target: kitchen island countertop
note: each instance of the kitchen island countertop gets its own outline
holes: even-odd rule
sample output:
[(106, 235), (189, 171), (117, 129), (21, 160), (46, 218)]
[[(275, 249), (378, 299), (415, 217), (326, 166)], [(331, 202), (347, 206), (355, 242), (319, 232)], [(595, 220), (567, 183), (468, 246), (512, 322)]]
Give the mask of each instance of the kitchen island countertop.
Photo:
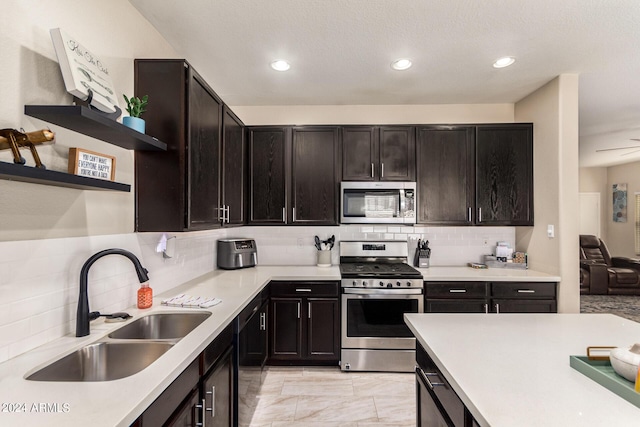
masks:
[(405, 314), (405, 320), (414, 334), (468, 409), (481, 426), (503, 427), (512, 426), (572, 426), (639, 425), (640, 409), (571, 367), (569, 363), (570, 355), (586, 355), (586, 346), (613, 346), (628, 347), (638, 341), (640, 336), (640, 324), (611, 314)]

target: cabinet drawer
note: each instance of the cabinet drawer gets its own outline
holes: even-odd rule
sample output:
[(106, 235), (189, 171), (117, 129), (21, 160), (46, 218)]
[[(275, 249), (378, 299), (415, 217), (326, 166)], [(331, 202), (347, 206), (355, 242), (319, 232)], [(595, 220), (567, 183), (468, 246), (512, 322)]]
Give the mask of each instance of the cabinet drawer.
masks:
[(282, 281), (270, 281), (270, 293), (272, 297), (291, 296), (297, 297), (312, 296), (317, 297), (315, 296), (337, 297), (339, 294), (339, 287), (337, 281), (303, 281), (298, 282)]
[(532, 282), (500, 282), (491, 284), (491, 294), (493, 297), (506, 298), (516, 298), (520, 299), (533, 298), (555, 298), (556, 294), (556, 283)]
[(452, 388), (421, 345), (417, 343), (416, 360), (418, 365), (424, 373), (424, 377), (421, 378), (431, 390), (439, 403), (446, 413), (455, 427), (465, 427), (465, 407), (463, 403)]
[(484, 298), (486, 295), (486, 286), (485, 282), (424, 282), (425, 294), (427, 297), (450, 298), (462, 299), (463, 298)]

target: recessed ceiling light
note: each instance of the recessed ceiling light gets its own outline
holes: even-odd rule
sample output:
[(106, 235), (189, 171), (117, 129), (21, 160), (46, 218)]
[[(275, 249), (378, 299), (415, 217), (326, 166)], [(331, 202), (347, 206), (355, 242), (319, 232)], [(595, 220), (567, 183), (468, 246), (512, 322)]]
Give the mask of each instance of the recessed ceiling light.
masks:
[(405, 70), (411, 67), (413, 65), (412, 64), (411, 60), (407, 59), (399, 59), (397, 60), (396, 60), (391, 63), (391, 67), (395, 70)]
[(277, 71), (286, 71), (290, 69), (290, 63), (285, 60), (276, 60), (270, 63), (271, 67), (271, 68)]
[(511, 65), (515, 62), (515, 58), (514, 57), (506, 56), (508, 57), (503, 57), (498, 59), (493, 63), (493, 67), (496, 68), (503, 68)]

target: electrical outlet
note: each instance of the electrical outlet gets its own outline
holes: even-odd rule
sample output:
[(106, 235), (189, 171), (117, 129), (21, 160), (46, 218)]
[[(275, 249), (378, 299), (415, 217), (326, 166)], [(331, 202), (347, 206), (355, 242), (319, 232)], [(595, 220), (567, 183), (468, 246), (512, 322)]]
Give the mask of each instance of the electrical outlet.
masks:
[(297, 246), (299, 247), (303, 247), (304, 245), (304, 239), (302, 238), (298, 238), (297, 241)]

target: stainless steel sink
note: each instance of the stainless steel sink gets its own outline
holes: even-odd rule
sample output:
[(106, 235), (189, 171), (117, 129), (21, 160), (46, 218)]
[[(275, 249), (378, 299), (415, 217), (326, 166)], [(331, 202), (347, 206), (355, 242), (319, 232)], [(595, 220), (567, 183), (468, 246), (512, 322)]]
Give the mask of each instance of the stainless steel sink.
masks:
[(174, 343), (162, 342), (133, 342), (127, 343), (105, 342), (98, 342), (84, 347), (52, 363), (27, 377), (26, 380), (45, 381), (108, 381), (120, 379), (134, 374), (142, 370), (151, 364), (172, 347)]
[(208, 318), (212, 314), (209, 312), (200, 312), (196, 313), (161, 313), (148, 315), (140, 318), (124, 326), (109, 334), (109, 337), (113, 339), (134, 339), (157, 340), (170, 340), (181, 339), (189, 333)]

